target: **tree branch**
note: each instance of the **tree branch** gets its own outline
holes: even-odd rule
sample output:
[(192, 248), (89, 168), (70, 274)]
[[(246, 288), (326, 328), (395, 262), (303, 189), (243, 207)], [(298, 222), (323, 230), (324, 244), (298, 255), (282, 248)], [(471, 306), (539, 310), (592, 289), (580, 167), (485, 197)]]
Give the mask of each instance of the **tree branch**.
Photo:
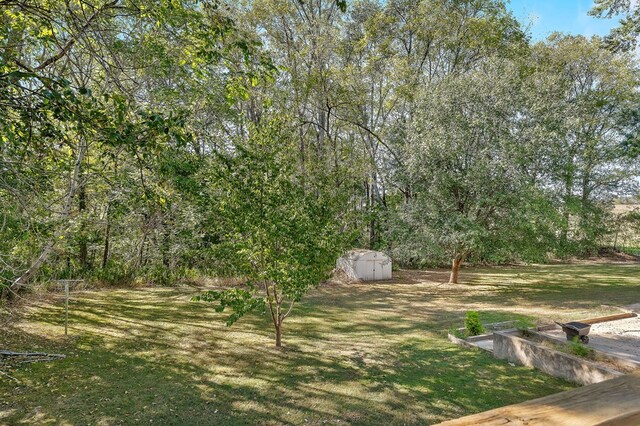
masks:
[(77, 33), (69, 38), (62, 48), (55, 55), (50, 57), (34, 69), (36, 70), (41, 70), (56, 62), (65, 56), (75, 43), (86, 31), (99, 15), (106, 10), (115, 6), (119, 0), (112, 0), (94, 12), (87, 20)]

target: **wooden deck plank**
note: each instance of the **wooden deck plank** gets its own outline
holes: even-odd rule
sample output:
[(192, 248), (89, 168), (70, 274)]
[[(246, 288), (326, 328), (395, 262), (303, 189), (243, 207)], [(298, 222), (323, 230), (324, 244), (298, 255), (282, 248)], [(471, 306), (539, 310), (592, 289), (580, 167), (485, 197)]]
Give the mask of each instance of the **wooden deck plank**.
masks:
[(524, 425), (530, 426), (538, 425), (581, 426), (597, 425), (636, 426), (640, 425), (640, 370), (628, 375), (518, 404), (512, 405), (449, 421), (439, 424), (443, 426), (484, 425), (507, 425), (511, 426)]

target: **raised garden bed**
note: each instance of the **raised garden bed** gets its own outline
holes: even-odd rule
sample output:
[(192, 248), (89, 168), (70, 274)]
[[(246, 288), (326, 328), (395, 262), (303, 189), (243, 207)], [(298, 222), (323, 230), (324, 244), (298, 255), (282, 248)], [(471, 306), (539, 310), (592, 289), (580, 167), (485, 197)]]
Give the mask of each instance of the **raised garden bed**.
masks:
[[(448, 333), (448, 339), (454, 343), (464, 347), (481, 349), (493, 353), (493, 336), (495, 331), (503, 331), (509, 333), (515, 333), (519, 330), (515, 327), (522, 327), (522, 323), (519, 321), (506, 321), (497, 323), (483, 324), (486, 333), (474, 336), (468, 336), (466, 328), (458, 328)], [(538, 330), (542, 330), (547, 328), (548, 326), (535, 328)]]
[[(449, 340), (463, 346), (485, 350), (492, 353), (496, 358), (508, 360), (509, 362), (539, 369), (545, 373), (584, 385), (610, 379), (640, 369), (640, 362), (616, 352), (600, 350), (600, 346), (585, 345), (568, 342), (556, 324), (526, 329), (522, 327), (515, 328), (518, 323), (514, 321), (485, 325), (485, 328), (494, 332), (475, 336), (464, 337), (465, 329), (458, 329), (449, 334)], [(636, 314), (631, 313), (584, 320), (590, 324), (611, 323), (613, 321), (633, 318)], [(561, 339), (554, 334), (561, 333)]]
[(597, 360), (580, 357), (558, 350), (561, 344), (545, 337), (534, 331), (519, 331), (515, 333), (495, 332), (493, 338), (493, 353), (496, 358), (507, 360), (514, 363), (538, 369), (548, 374), (584, 385), (596, 383), (623, 375), (627, 369), (614, 363), (607, 359)]

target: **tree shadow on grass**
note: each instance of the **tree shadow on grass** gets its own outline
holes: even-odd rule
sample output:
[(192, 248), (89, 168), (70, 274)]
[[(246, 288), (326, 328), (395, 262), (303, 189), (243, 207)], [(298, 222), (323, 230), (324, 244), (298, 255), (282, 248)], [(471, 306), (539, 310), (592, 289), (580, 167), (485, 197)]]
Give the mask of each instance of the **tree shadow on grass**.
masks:
[(513, 311), (522, 306), (554, 312), (585, 310), (601, 304), (628, 304), (636, 301), (638, 266), (602, 265), (556, 265), (531, 268), (486, 268), (463, 272), (467, 284), (459, 287), (443, 286), (429, 280), (430, 274), (415, 272), (403, 282), (324, 286), (312, 293), (285, 323), (285, 351), (273, 350), (270, 325), (266, 317), (247, 317), (230, 329), (224, 326), (224, 315), (213, 312), (212, 305), (188, 302), (194, 291), (186, 289), (89, 292), (72, 294), (69, 319), (72, 336), (64, 341), (62, 299), (31, 309), (24, 320), (0, 332), (4, 347), (68, 353), (67, 360), (20, 366), (10, 372), (20, 383), (0, 379), (0, 422), (14, 423), (127, 424), (145, 423), (180, 424), (312, 424), (346, 422), (353, 424), (426, 424), (546, 395), (571, 387), (566, 383), (523, 368), (513, 367), (482, 352), (460, 349), (442, 338), (447, 328), (461, 326), (465, 311), (484, 305), (481, 316), (486, 322), (529, 317)]
[[(321, 288), (317, 299), (327, 299), (343, 308), (358, 310), (363, 300), (367, 301), (366, 306), (381, 312), (412, 317), (425, 316), (442, 307), (477, 309), (500, 309), (504, 307), (528, 307), (532, 311), (557, 312), (560, 316), (569, 311), (587, 311), (602, 305), (625, 305), (640, 300), (638, 289), (638, 278), (640, 274), (640, 264), (632, 263), (620, 265), (603, 264), (589, 265), (555, 265), (479, 268), (467, 269), (462, 273), (460, 285), (449, 285), (432, 271), (398, 271), (394, 280), (377, 283), (364, 283)], [(430, 323), (447, 325), (431, 314)], [(351, 297), (344, 298), (344, 293), (352, 292)]]
[[(433, 335), (424, 323), (385, 314), (379, 319), (377, 309), (360, 306), (361, 312), (318, 304), (306, 308), (289, 326), (285, 351), (273, 350), (265, 318), (248, 318), (230, 329), (221, 325), (222, 316), (213, 312), (210, 305), (190, 303), (184, 296), (142, 291), (119, 295), (97, 293), (75, 299), (71, 317), (73, 337), (67, 341), (52, 336), (52, 330), (60, 330), (60, 307), (50, 307), (32, 312), (27, 328), (14, 328), (12, 335), (21, 334), (21, 341), (53, 349), (64, 348), (70, 356), (59, 362), (22, 367), (11, 373), (22, 382), (17, 392), (13, 385), (0, 385), (9, 402), (0, 419), (12, 423), (133, 424), (154, 422), (164, 424), (312, 424), (346, 422), (353, 424), (421, 424), (433, 422), (539, 396), (566, 388), (567, 384), (528, 370), (513, 368), (481, 352), (462, 350)], [(443, 309), (430, 312), (435, 316), (460, 315)]]
[[(84, 352), (55, 364), (34, 365), (17, 377), (27, 376), (26, 384), (12, 390), (6, 420), (10, 423), (28, 422), (33, 423), (129, 424), (154, 422), (164, 424), (291, 424), (345, 421), (354, 424), (388, 423), (393, 424), (425, 424), (532, 398), (566, 387), (563, 383), (542, 379), (533, 371), (510, 367), (476, 351), (465, 351), (446, 345), (435, 347), (429, 341), (412, 341), (385, 355), (386, 364), (351, 363), (346, 360), (319, 357), (314, 353), (295, 351), (284, 356), (274, 351), (274, 357), (265, 359), (252, 370), (223, 361), (220, 375), (210, 369), (187, 362), (152, 361), (143, 357), (100, 350)], [(352, 392), (354, 386), (360, 387), (359, 392)]]

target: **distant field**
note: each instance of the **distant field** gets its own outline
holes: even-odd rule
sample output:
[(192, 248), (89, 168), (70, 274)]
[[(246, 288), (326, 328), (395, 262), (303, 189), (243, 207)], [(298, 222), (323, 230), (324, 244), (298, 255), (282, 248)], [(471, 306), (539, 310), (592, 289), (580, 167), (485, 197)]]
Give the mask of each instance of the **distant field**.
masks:
[(449, 343), (444, 336), (449, 328), (461, 326), (466, 310), (480, 310), (482, 321), (491, 322), (518, 318), (543, 321), (577, 319), (615, 312), (614, 306), (640, 302), (640, 264), (586, 264), (462, 269), (461, 280), (467, 284), (455, 286), (445, 284), (447, 271), (399, 271), (393, 281), (362, 284), (328, 284), (312, 292), (285, 324), (283, 351), (274, 350), (268, 322), (260, 317), (245, 318), (229, 329), (210, 305), (189, 302), (193, 288), (88, 291), (72, 295), (70, 338), (63, 338), (62, 299), (58, 296), (28, 302), (0, 331), (0, 347), (13, 350), (40, 350), (68, 354), (66, 360), (6, 367), (0, 378), (0, 424), (184, 424), (429, 424), (566, 390), (573, 385), (529, 369), (511, 366), (481, 352), (463, 349)]

